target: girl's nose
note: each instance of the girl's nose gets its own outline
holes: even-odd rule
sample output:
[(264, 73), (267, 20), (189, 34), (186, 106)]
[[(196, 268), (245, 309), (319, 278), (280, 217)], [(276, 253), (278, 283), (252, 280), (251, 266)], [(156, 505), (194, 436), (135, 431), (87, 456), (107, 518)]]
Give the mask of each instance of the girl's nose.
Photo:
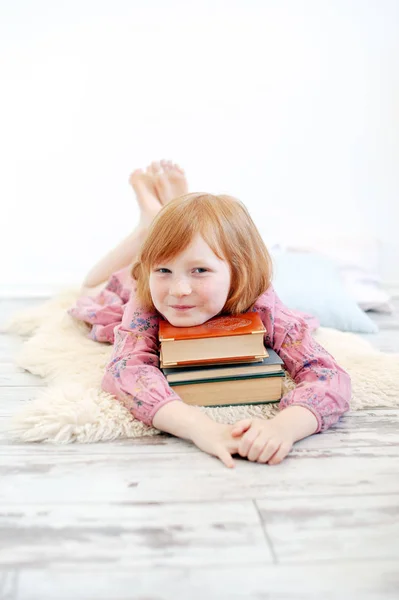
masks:
[(171, 296), (188, 295), (191, 293), (191, 288), (190, 284), (186, 281), (180, 280), (171, 285), (169, 292)]

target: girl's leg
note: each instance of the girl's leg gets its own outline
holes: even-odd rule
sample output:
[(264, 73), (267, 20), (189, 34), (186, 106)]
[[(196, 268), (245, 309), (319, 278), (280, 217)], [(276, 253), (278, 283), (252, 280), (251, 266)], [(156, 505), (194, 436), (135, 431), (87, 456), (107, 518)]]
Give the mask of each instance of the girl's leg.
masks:
[(128, 180), (135, 192), (140, 209), (140, 220), (138, 225), (131, 234), (126, 237), (122, 242), (99, 261), (89, 272), (84, 280), (81, 292), (83, 294), (96, 292), (105, 284), (112, 273), (130, 264), (135, 260), (144, 241), (150, 224), (156, 215), (167, 202), (180, 195), (188, 192), (187, 182), (184, 173), (180, 168), (169, 161), (152, 162), (145, 173), (140, 169), (133, 172)]
[(139, 225), (136, 229), (123, 240), (97, 263), (87, 274), (82, 287), (82, 293), (89, 291), (93, 291), (92, 288), (99, 287), (106, 284), (111, 274), (119, 270), (133, 262), (138, 254), (141, 245), (145, 238), (146, 230)]

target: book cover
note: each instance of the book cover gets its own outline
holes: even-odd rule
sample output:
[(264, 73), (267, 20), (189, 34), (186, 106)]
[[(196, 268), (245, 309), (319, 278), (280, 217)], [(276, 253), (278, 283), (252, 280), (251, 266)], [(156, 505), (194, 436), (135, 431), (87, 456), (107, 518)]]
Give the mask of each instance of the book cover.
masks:
[(283, 361), (274, 350), (268, 347), (266, 349), (269, 355), (262, 360), (246, 362), (222, 362), (211, 364), (204, 364), (201, 366), (182, 366), (171, 368), (161, 366), (161, 370), (169, 382), (186, 381), (195, 381), (210, 378), (220, 378), (230, 376), (238, 376), (242, 374), (271, 373), (275, 373), (282, 370)]
[[(268, 356), (258, 361), (242, 362), (238, 363), (235, 361), (230, 363), (221, 361), (220, 363), (216, 363), (212, 365), (212, 370), (217, 369), (223, 369), (229, 366), (236, 368), (241, 367), (255, 367), (269, 365), (284, 365), (283, 361), (273, 349), (269, 347), (265, 347), (268, 353)], [(166, 367), (162, 369), (165, 375), (178, 372), (180, 371), (185, 372), (191, 372), (202, 371), (204, 367), (190, 366), (185, 367), (169, 368)]]
[(178, 368), (194, 367), (209, 366), (217, 364), (235, 364), (248, 363), (252, 364), (260, 362), (268, 355), (266, 350), (260, 355), (250, 355), (234, 357), (229, 354), (227, 358), (224, 356), (211, 357), (202, 359), (196, 358), (191, 360), (182, 358), (177, 360), (165, 360), (164, 357), (163, 350), (161, 347), (160, 352), (160, 365), (162, 369), (171, 368), (171, 369)]
[(206, 382), (199, 384), (196, 382), (185, 385), (177, 385), (171, 384), (171, 386), (185, 403), (193, 405), (204, 406), (217, 406), (240, 405), (255, 404), (279, 401), (282, 396), (282, 389), (283, 375), (263, 378), (238, 379), (233, 381), (221, 380), (213, 382)]
[(171, 341), (176, 341), (218, 337), (233, 336), (252, 334), (264, 334), (266, 330), (258, 313), (256, 312), (248, 312), (236, 315), (223, 315), (215, 317), (200, 325), (189, 327), (178, 327), (174, 326), (164, 319), (160, 318), (159, 323), (159, 338), (160, 342)]
[(272, 373), (250, 374), (245, 374), (233, 376), (228, 376), (217, 378), (210, 378), (199, 380), (191, 381), (173, 381), (172, 387), (177, 386), (199, 384), (205, 384), (214, 382), (227, 381), (240, 381), (245, 379), (249, 380), (256, 379), (262, 379), (284, 377), (286, 373), (282, 370), (277, 372)]

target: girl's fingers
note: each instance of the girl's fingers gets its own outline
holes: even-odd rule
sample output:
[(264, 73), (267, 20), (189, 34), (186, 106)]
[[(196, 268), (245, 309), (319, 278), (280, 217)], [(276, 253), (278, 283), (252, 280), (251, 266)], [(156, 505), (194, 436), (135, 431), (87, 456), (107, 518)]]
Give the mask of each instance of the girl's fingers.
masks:
[(266, 463), (278, 452), (279, 452), (282, 444), (282, 442), (277, 441), (273, 440), (269, 440), (261, 453), (258, 457), (257, 462), (265, 464)]
[(272, 456), (277, 449), (276, 443), (272, 439), (268, 439), (266, 436), (261, 434), (256, 439), (250, 448), (248, 454), (247, 453), (248, 460), (258, 461), (262, 454), (266, 452), (267, 448), (269, 448), (269, 457)]
[(243, 436), (240, 441), (238, 448), (238, 453), (243, 457), (247, 457), (249, 451), (256, 439), (259, 435), (259, 430), (251, 428)]
[(289, 453), (292, 447), (291, 444), (283, 443), (282, 443), (280, 447), (274, 455), (268, 460), (268, 464), (271, 465), (279, 464)]
[(238, 423), (235, 423), (231, 432), (233, 436), (237, 435), (241, 435), (244, 431), (248, 430), (251, 425), (253, 419), (249, 418), (236, 422)]
[(233, 468), (235, 467), (235, 463), (232, 457), (228, 451), (224, 449), (221, 449), (219, 453), (218, 458), (224, 463), (226, 467)]

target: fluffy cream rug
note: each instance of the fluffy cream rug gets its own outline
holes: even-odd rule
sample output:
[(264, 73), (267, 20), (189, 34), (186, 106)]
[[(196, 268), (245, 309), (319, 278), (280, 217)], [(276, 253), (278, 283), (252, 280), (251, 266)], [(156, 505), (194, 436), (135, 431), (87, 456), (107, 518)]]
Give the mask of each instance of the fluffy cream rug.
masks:
[[(111, 395), (101, 390), (100, 383), (112, 350), (112, 346), (92, 341), (86, 337), (89, 326), (70, 317), (65, 311), (75, 302), (79, 292), (78, 288), (71, 288), (39, 306), (15, 313), (5, 326), (2, 331), (28, 337), (15, 360), (17, 365), (36, 375), (43, 377), (47, 384), (44, 390), (40, 389), (36, 398), (25, 405), (10, 422), (9, 432), (14, 439), (27, 442), (40, 441), (59, 443), (81, 442), (86, 443), (158, 434), (158, 430), (148, 427), (133, 418), (129, 412)], [(399, 407), (399, 354), (388, 354), (377, 351), (366, 341), (356, 335), (320, 327), (314, 335), (318, 342), (325, 347), (351, 376), (353, 385), (352, 410), (379, 407)], [(278, 412), (278, 403), (273, 404), (210, 408), (200, 408), (217, 421), (231, 423), (248, 416), (270, 417)], [(286, 390), (292, 389), (296, 384), (286, 375), (284, 385)]]

